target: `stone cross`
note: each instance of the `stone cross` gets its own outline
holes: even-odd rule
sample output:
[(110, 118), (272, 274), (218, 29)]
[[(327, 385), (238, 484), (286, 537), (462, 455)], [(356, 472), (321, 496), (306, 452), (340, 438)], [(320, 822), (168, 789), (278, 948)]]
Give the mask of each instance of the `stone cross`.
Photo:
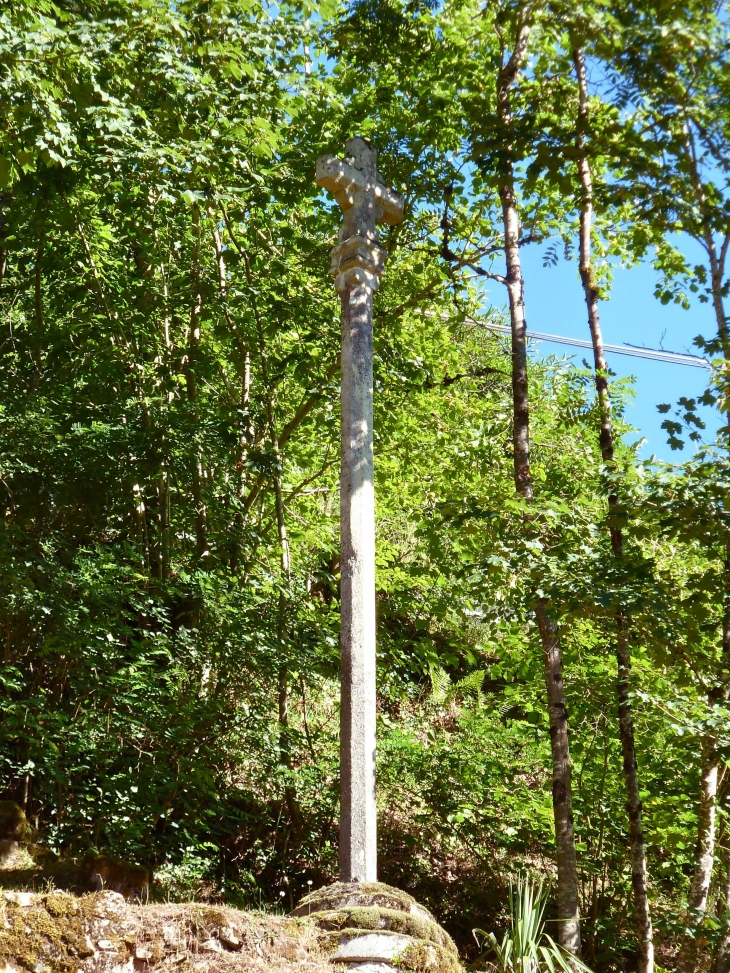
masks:
[(377, 150), (362, 138), (356, 137), (346, 141), (344, 160), (327, 154), (317, 159), (316, 182), (333, 193), (344, 214), (338, 245), (331, 250), (331, 269), (342, 304), (341, 405), (341, 680), (341, 726), (340, 880), (344, 882), (374, 882), (377, 877), (377, 837), (375, 787), (376, 711), (375, 542), (373, 463), (373, 293), (377, 290), (388, 252), (378, 245), (377, 221), (399, 224), (404, 216), (404, 199), (383, 184), (376, 167)]

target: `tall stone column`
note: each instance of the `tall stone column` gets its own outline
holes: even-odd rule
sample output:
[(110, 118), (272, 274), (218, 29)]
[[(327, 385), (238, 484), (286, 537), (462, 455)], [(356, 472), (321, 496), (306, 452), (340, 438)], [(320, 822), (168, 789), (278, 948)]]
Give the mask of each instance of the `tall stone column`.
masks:
[[(379, 246), (376, 222), (401, 223), (404, 213), (404, 199), (384, 185), (376, 169), (376, 150), (360, 137), (346, 142), (344, 159), (324, 155), (317, 161), (317, 183), (332, 192), (344, 214), (338, 244), (332, 251), (332, 272), (342, 304), (341, 405), (341, 749), (340, 881), (305, 897), (292, 915), (306, 916), (330, 932), (339, 928), (339, 948), (331, 954), (332, 963), (345, 964), (349, 973), (393, 973), (406, 955), (416, 958), (421, 968), (438, 973), (462, 973), (455, 945), (427, 910), (401, 891), (377, 882), (376, 761), (376, 669), (375, 538), (373, 462), (373, 298), (385, 265), (386, 251)], [(378, 929), (374, 931), (372, 917), (377, 909)]]
[(341, 518), (341, 714), (340, 731), (341, 761), (340, 874), (343, 881), (375, 882), (377, 873), (376, 768), (375, 522), (373, 468), (373, 338), (372, 305), (386, 253), (375, 243), (355, 235), (333, 250), (333, 270), (342, 305), (341, 456), (340, 502)]
[(338, 244), (332, 251), (332, 272), (342, 302), (341, 412), (341, 745), (340, 876), (344, 882), (373, 882), (377, 874), (377, 836), (375, 783), (376, 714), (375, 548), (373, 460), (373, 299), (388, 254), (378, 243), (377, 220), (397, 224), (403, 219), (403, 199), (383, 184), (376, 169), (377, 150), (360, 137), (348, 140), (344, 159), (324, 155), (317, 162), (317, 182), (333, 193), (344, 214)]

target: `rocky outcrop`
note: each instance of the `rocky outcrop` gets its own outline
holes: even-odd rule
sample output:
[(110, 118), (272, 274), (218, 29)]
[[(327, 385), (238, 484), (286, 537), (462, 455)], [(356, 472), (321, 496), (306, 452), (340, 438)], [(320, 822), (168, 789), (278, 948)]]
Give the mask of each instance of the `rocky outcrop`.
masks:
[(462, 969), (455, 943), (429, 912), (410, 895), (383, 883), (336, 883), (306, 896), (291, 915), (306, 917), (329, 935), (328, 943), (333, 961), (344, 963), (350, 973), (392, 973), (393, 969), (413, 971), (417, 973), (459, 973)]
[(333, 967), (320, 948), (325, 935), (311, 923), (294, 919), (241, 912), (232, 909), (194, 904), (178, 905), (128, 905), (120, 893), (106, 891), (79, 897), (64, 893), (3, 892), (0, 896), (0, 973), (167, 973), (228, 973), (333, 973)]

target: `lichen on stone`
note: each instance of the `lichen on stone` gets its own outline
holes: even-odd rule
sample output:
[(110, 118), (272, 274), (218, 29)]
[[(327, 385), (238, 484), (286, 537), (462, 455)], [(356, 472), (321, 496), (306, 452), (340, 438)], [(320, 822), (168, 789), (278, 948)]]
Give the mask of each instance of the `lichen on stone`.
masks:
[(417, 915), (433, 921), (433, 916), (409, 894), (383, 883), (343, 883), (339, 882), (313, 892), (306, 896), (291, 915), (301, 917), (316, 912), (337, 910), (344, 907), (364, 906), (375, 906)]
[(93, 954), (93, 947), (89, 946), (86, 928), (89, 908), (93, 909), (93, 903), (84, 902), (64, 893), (53, 892), (43, 896), (34, 897), (29, 905), (23, 905), (17, 895), (6, 894), (3, 898), (4, 929), (0, 929), (0, 961), (13, 962), (34, 973), (39, 965), (54, 973), (75, 973), (79, 965), (77, 960)]
[(377, 906), (354, 906), (332, 911), (325, 911), (310, 913), (309, 918), (323, 929), (332, 930), (357, 929), (371, 931), (388, 931), (410, 936), (416, 939), (435, 943), (456, 955), (456, 947), (446, 932), (434, 921), (419, 915)]
[(415, 941), (396, 957), (395, 964), (397, 969), (407, 971), (411, 973), (462, 973), (462, 968), (457, 955), (446, 949), (434, 943), (427, 943), (420, 941)]

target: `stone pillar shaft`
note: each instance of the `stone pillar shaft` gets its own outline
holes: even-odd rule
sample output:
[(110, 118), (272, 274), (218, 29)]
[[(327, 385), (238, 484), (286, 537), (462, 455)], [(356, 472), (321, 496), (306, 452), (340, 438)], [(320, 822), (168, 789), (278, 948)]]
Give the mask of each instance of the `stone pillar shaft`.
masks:
[(351, 273), (343, 275), (341, 295), (342, 308), (341, 453), (340, 508), (341, 512), (341, 739), (341, 794), (340, 879), (345, 882), (377, 880), (376, 767), (376, 643), (375, 620), (375, 538), (373, 460), (373, 342), (372, 303), (377, 277), (366, 273), (357, 275), (366, 279), (360, 282)]
[(318, 158), (316, 182), (334, 195), (344, 215), (338, 238), (340, 242), (331, 252), (333, 274), (342, 305), (341, 414), (341, 718), (340, 880), (344, 883), (377, 881), (376, 762), (376, 667), (375, 534), (373, 463), (373, 294), (377, 290), (387, 254), (378, 244), (377, 222), (383, 221), (395, 226), (403, 220), (404, 200), (378, 178), (376, 149), (358, 136), (347, 141), (344, 160), (328, 155)]

